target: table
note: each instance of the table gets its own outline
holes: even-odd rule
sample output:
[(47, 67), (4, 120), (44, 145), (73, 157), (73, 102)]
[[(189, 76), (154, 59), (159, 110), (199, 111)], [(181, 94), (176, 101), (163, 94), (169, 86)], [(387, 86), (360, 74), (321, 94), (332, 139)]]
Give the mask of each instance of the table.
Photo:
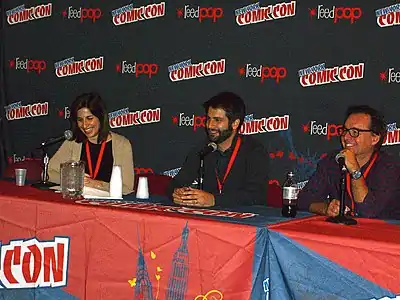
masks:
[[(301, 212), (298, 218), (289, 221), (281, 217), (279, 209), (260, 207), (220, 210), (180, 208), (169, 203), (163, 197), (151, 197), (150, 203), (139, 203), (132, 197), (124, 197), (124, 201), (64, 201), (59, 194), (49, 191), (40, 191), (28, 186), (18, 188), (11, 182), (0, 181), (0, 238), (1, 244), (0, 279), (0, 299), (175, 299), (280, 299), (369, 299), (387, 296), (393, 297), (400, 292), (400, 274), (399, 247), (400, 227), (396, 224), (375, 220), (359, 220), (359, 225), (350, 227), (324, 222), (324, 218)], [(375, 235), (377, 230), (386, 234)]]
[(269, 273), (274, 286), (271, 299), (373, 299), (387, 296), (393, 298), (400, 299), (400, 230), (399, 221), (388, 221), (358, 218), (357, 226), (348, 226), (325, 222), (325, 217), (317, 216), (311, 218), (301, 219), (279, 224), (269, 225), (268, 262)]

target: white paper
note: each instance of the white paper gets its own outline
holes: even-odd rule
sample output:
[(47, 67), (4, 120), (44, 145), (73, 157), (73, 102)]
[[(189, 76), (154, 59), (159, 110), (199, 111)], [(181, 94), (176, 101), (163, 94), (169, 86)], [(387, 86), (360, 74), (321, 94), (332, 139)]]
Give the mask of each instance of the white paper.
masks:
[(85, 198), (88, 197), (110, 197), (110, 193), (106, 191), (100, 190), (98, 189), (85, 186), (83, 189), (83, 195)]
[(123, 197), (119, 198), (108, 196), (98, 196), (84, 195), (84, 198), (87, 199), (98, 199), (113, 200), (118, 200), (116, 199), (120, 200), (124, 198), (121, 198)]

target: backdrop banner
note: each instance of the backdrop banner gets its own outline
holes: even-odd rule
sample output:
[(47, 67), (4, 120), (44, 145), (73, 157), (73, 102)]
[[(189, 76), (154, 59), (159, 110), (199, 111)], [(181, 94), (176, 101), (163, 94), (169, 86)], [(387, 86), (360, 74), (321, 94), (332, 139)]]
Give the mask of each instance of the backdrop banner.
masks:
[[(9, 163), (40, 155), (35, 149), (47, 138), (59, 135), (69, 127), (70, 104), (80, 93), (97, 91), (106, 102), (112, 130), (126, 136), (132, 143), (137, 171), (161, 173), (173, 176), (178, 172), (189, 150), (204, 138), (205, 114), (201, 104), (219, 92), (232, 91), (241, 96), (247, 105), (245, 122), (239, 131), (243, 134), (253, 135), (266, 146), (271, 168), (270, 181), (282, 183), (287, 171), (294, 171), (298, 182), (304, 183), (314, 171), (318, 161), (328, 153), (339, 149), (338, 128), (342, 125), (346, 107), (355, 104), (367, 104), (385, 112), (389, 132), (384, 148), (398, 157), (400, 136), (397, 126), (400, 74), (399, 53), (400, 4), (395, 0), (353, 1), (312, 0), (306, 1), (263, 0), (258, 2), (246, 1), (201, 0), (153, 1), (57, 1), (27, 0), (23, 2), (4, 0), (2, 4), (2, 73), (4, 77), (1, 95), (1, 118), (8, 123), (7, 136), (11, 144), (7, 154)], [(52, 146), (50, 155), (58, 149)]]

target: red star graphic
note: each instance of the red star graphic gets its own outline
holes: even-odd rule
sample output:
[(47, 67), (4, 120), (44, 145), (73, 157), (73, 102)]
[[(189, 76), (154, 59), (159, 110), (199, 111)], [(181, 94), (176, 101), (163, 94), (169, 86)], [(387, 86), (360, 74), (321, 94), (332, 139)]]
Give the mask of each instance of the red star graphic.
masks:
[(64, 111), (63, 110), (59, 110), (58, 113), (59, 117), (62, 117), (63, 119), (64, 115)]
[(9, 68), (14, 68), (15, 65), (15, 61), (13, 60), (9, 60)]
[(293, 152), (290, 152), (288, 157), (289, 157), (290, 160), (295, 160), (296, 158), (296, 157)]
[(309, 123), (308, 123), (304, 125), (302, 125), (303, 131), (304, 133), (305, 131), (305, 133), (309, 131)]
[(312, 17), (316, 16), (316, 9), (315, 8), (311, 8), (311, 10), (309, 7), (309, 13), (310, 17)]
[(177, 13), (176, 11), (177, 15), (178, 19), (179, 18), (183, 16), (183, 9), (177, 9)]
[(179, 123), (178, 122), (178, 120), (177, 116), (173, 116), (172, 118), (172, 122), (175, 124)]
[(238, 69), (239, 74), (242, 76), (245, 74), (245, 69), (242, 67)]
[(386, 81), (387, 79), (387, 77), (386, 72), (381, 72), (379, 75), (381, 81)]
[(282, 158), (284, 154), (284, 152), (282, 151), (277, 151), (275, 155), (276, 155), (276, 157)]
[(116, 64), (115, 68), (117, 72), (120, 72), (121, 70), (121, 65), (120, 64)]
[(64, 18), (67, 16), (67, 11), (65, 10), (61, 12), (63, 13), (62, 14)]

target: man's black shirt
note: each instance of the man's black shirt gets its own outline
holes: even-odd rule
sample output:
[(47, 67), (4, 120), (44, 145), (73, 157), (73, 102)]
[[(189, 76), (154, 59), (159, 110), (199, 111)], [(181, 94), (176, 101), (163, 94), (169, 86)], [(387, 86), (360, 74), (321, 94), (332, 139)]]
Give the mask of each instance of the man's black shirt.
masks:
[[(222, 182), (238, 136), (235, 137), (230, 148), (223, 152), (217, 150), (204, 157), (204, 176), (203, 189), (207, 192), (212, 193), (215, 197), (216, 206), (220, 206), (225, 207), (241, 205), (266, 205), (268, 178), (268, 156), (263, 146), (252, 137), (239, 135), (242, 141), (235, 160), (229, 173), (223, 185), (222, 193), (220, 194), (217, 181), (217, 173), (221, 182)], [(186, 186), (191, 186), (194, 181), (198, 180), (200, 159), (199, 153), (206, 143), (194, 147), (187, 157), (180, 171), (174, 178), (171, 185), (171, 194), (174, 188), (178, 188)]]

